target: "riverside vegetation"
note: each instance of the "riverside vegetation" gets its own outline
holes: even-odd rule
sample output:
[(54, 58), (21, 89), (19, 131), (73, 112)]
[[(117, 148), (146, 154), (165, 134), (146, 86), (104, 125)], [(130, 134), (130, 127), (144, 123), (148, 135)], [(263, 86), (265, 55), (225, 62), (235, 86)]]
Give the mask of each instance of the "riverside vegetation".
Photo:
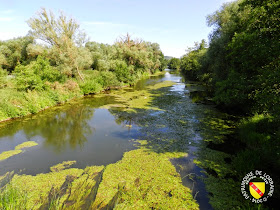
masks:
[[(174, 58), (169, 61), (170, 68), (180, 69), (189, 78), (203, 82), (208, 88), (209, 94), (220, 109), (232, 114), (240, 115), (242, 119), (238, 120), (233, 133), (227, 134), (227, 138), (218, 141), (213, 138), (209, 139), (210, 143), (201, 154), (197, 163), (212, 172), (207, 181), (208, 190), (214, 193), (212, 200), (217, 209), (227, 204), (222, 202), (222, 197), (230, 197), (226, 187), (220, 188), (221, 184), (238, 190), (239, 184), (246, 173), (256, 170), (262, 170), (274, 177), (275, 185), (280, 186), (278, 177), (280, 173), (280, 101), (280, 35), (279, 31), (280, 21), (280, 2), (273, 0), (239, 0), (224, 4), (221, 9), (206, 18), (209, 26), (214, 26), (214, 30), (209, 36), (210, 42), (208, 47), (204, 39), (193, 48), (189, 48), (187, 53), (180, 59)], [(223, 174), (213, 163), (224, 162), (222, 157), (217, 158), (208, 147), (231, 154), (231, 158), (225, 157), (231, 172)], [(280, 196), (280, 190), (276, 188), (274, 194), (270, 201), (270, 207), (275, 206)], [(204, 159), (209, 159), (211, 164)]]
[[(43, 8), (37, 15), (28, 21), (31, 30), (28, 36), (20, 38), (0, 42), (0, 121), (35, 113), (45, 108), (64, 102), (75, 97), (79, 97), (85, 94), (97, 93), (105, 89), (124, 86), (133, 84), (142, 77), (165, 69), (164, 57), (160, 49), (158, 44), (148, 42), (138, 39), (133, 40), (129, 34), (118, 39), (113, 45), (101, 44), (94, 42), (87, 42), (86, 36), (79, 28), (79, 26), (75, 20), (67, 17), (61, 13), (57, 19), (51, 11), (50, 12)], [(45, 44), (38, 44), (35, 40), (41, 40)]]

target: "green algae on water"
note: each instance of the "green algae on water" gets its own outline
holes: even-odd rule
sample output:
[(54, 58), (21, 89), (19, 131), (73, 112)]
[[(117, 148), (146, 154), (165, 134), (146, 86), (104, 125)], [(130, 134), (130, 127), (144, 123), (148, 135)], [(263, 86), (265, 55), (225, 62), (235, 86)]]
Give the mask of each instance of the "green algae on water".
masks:
[(22, 152), (22, 150), (11, 150), (9, 151), (5, 151), (0, 154), (0, 161), (7, 159)]
[[(108, 165), (105, 169), (102, 180), (98, 189), (95, 201), (91, 207), (92, 209), (101, 208), (109, 209), (113, 208), (120, 209), (181, 209), (185, 208), (190, 209), (198, 209), (198, 205), (191, 195), (191, 190), (182, 184), (180, 176), (170, 161), (169, 158), (180, 157), (187, 155), (182, 153), (165, 153), (159, 154), (143, 147), (142, 148), (125, 153), (123, 159), (116, 163)], [(144, 146), (145, 142), (141, 144)]]
[(63, 161), (63, 162), (51, 167), (50, 168), (51, 171), (54, 172), (62, 171), (63, 170), (70, 167), (71, 165), (76, 164), (76, 161)]
[(147, 85), (145, 89), (137, 90), (132, 89), (134, 88), (129, 88), (118, 90), (113, 91), (108, 95), (113, 96), (114, 96), (117, 104), (112, 104), (103, 106), (102, 108), (109, 108), (116, 107), (116, 106), (125, 108), (127, 109), (123, 111), (127, 111), (132, 112), (136, 109), (146, 109), (159, 110), (159, 108), (152, 105), (151, 103), (153, 99), (154, 98), (158, 96), (163, 93), (158, 89), (169, 87), (175, 84), (174, 82), (170, 81), (165, 81), (152, 85)]
[(32, 141), (29, 141), (25, 142), (21, 144), (16, 146), (15, 149), (16, 150), (20, 150), (24, 148), (28, 148), (31, 147), (36, 146), (39, 144), (36, 142)]
[(22, 149), (32, 147), (37, 145), (39, 144), (33, 141), (28, 141), (26, 142), (25, 142), (16, 146), (14, 150), (5, 151), (0, 154), (0, 161), (4, 160), (21, 153), (23, 152)]
[[(68, 166), (76, 162), (74, 161), (66, 161), (57, 165), (59, 170), (48, 173), (34, 176), (28, 175), (15, 175), (8, 185), (15, 186), (29, 199), (24, 204), (24, 209), (99, 209), (103, 208), (112, 209), (112, 208), (121, 209), (127, 208), (132, 209), (152, 209), (150, 208), (163, 209), (169, 208), (176, 209), (198, 209), (198, 205), (192, 196), (191, 190), (183, 185), (180, 176), (170, 161), (170, 158), (177, 158), (186, 156), (186, 153), (177, 152), (171, 153), (157, 153), (150, 149), (145, 148), (147, 141), (136, 141), (140, 148), (125, 153), (123, 159), (114, 164), (110, 164), (105, 169), (104, 166), (91, 166), (84, 169), (71, 168), (62, 170), (60, 166)], [(20, 209), (21, 207), (19, 203), (16, 208)], [(18, 201), (21, 195), (18, 195)]]
[(18, 186), (21, 190), (25, 192), (29, 198), (26, 205), (28, 207), (25, 209), (88, 209), (90, 202), (94, 199), (101, 176), (104, 168), (103, 166), (93, 166), (83, 169), (79, 169), (75, 168), (67, 169), (56, 172), (52, 172), (45, 174), (39, 174), (35, 176), (27, 175), (15, 175), (11, 181), (11, 184)]

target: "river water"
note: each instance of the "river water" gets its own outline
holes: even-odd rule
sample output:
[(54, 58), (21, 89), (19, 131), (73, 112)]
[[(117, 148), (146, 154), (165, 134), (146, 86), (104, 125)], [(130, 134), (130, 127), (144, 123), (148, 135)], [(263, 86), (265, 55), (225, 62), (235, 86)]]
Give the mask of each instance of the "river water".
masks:
[[(64, 105), (52, 108), (31, 116), (0, 124), (0, 153), (9, 150), (13, 150), (15, 146), (26, 141), (35, 141), (39, 145), (27, 149), (22, 153), (0, 162), (0, 176), (9, 171), (14, 171), (21, 174), (34, 174), (50, 172), (50, 167), (67, 160), (76, 160), (74, 167), (81, 168), (91, 165), (106, 165), (120, 160), (125, 152), (136, 148), (134, 140), (138, 139), (147, 140), (150, 147), (158, 152), (185, 152), (189, 154), (184, 158), (171, 160), (182, 177), (183, 184), (193, 190), (193, 194), (198, 202), (201, 209), (211, 209), (204, 185), (200, 178), (204, 176), (203, 170), (192, 161), (196, 158), (196, 152), (200, 149), (200, 145), (207, 137), (215, 135), (215, 130), (208, 126), (206, 122), (213, 118), (217, 118), (222, 115), (211, 105), (203, 103), (196, 103), (199, 99), (202, 87), (197, 84), (187, 81), (178, 73), (167, 70), (165, 75), (153, 77), (139, 81), (134, 87), (122, 90), (119, 94), (126, 92), (135, 92), (145, 90), (149, 92), (151, 99), (147, 107), (136, 106), (132, 112), (127, 112), (125, 102), (119, 102), (114, 95), (108, 92), (98, 96), (90, 96), (72, 101)], [(146, 88), (167, 81), (175, 82), (172, 86), (162, 87), (156, 90)], [(124, 103), (124, 106), (114, 105)], [(126, 99), (133, 101), (133, 97)]]

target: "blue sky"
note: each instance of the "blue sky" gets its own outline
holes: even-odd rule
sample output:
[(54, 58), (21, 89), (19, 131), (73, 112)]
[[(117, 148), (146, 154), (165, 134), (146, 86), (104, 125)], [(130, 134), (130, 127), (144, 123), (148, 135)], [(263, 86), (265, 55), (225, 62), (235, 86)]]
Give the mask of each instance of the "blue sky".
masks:
[(212, 29), (206, 26), (206, 15), (214, 13), (224, 2), (228, 2), (231, 0), (160, 0), (81, 0), (77, 1), (69, 0), (28, 0), (24, 1), (20, 0), (0, 0), (0, 40), (4, 40), (26, 35), (29, 29), (26, 21), (31, 17), (42, 7), (53, 10), (55, 12), (64, 11), (66, 15), (72, 16), (80, 23), (81, 29), (85, 30), (91, 41), (113, 44), (118, 37), (128, 32), (135, 38), (141, 38), (146, 41), (156, 42), (159, 43), (164, 54), (176, 57), (182, 56), (187, 48), (193, 46), (195, 41), (199, 41), (203, 39), (208, 40), (208, 35)]

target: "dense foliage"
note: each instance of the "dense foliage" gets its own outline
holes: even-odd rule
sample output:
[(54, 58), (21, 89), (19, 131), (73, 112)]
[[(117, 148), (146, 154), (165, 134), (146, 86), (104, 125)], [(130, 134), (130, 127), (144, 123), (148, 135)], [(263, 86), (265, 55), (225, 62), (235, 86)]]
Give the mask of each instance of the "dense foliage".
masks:
[(214, 100), (219, 106), (224, 108), (228, 111), (233, 111), (247, 115), (246, 119), (242, 120), (237, 130), (237, 140), (242, 141), (247, 147), (235, 157), (232, 164), (233, 170), (237, 172), (241, 177), (249, 171), (257, 169), (262, 169), (268, 173), (275, 176), (279, 174), (280, 126), (280, 41), (280, 1), (272, 0), (239, 0), (234, 2), (225, 4), (220, 9), (207, 18), (209, 26), (213, 26), (214, 30), (210, 35), (210, 40), (209, 47), (198, 45), (181, 58), (181, 70), (194, 79), (199, 79), (210, 86)]
[(179, 70), (180, 68), (180, 61), (181, 63), (180, 59), (176, 58), (171, 58), (168, 62), (168, 66), (170, 69), (174, 69)]
[(0, 121), (6, 119), (25, 115), (29, 113), (35, 113), (42, 109), (84, 94), (96, 93), (102, 90), (127, 85), (132, 85), (144, 75), (148, 75), (165, 69), (166, 62), (158, 44), (143, 41), (137, 39), (133, 40), (129, 34), (120, 38), (114, 45), (101, 44), (94, 42), (88, 42), (85, 34), (79, 29), (79, 25), (73, 18), (69, 18), (62, 13), (57, 17), (51, 12), (43, 8), (37, 15), (28, 20), (28, 24), (31, 29), (28, 36), (0, 42)]
[(241, 0), (232, 3), (224, 4), (222, 8), (207, 18), (209, 26), (214, 26), (214, 30), (210, 36), (210, 43), (209, 48), (205, 49), (205, 46), (196, 47), (181, 59), (181, 69), (186, 72), (189, 72), (196, 77), (212, 85), (216, 102), (224, 105), (229, 108), (235, 108), (247, 113), (254, 112), (265, 112), (275, 115), (280, 115), (280, 86), (279, 73), (280, 55), (279, 30), (280, 20), (279, 16), (280, 10), (280, 5), (279, 1), (270, 0), (266, 1), (259, 1)]

